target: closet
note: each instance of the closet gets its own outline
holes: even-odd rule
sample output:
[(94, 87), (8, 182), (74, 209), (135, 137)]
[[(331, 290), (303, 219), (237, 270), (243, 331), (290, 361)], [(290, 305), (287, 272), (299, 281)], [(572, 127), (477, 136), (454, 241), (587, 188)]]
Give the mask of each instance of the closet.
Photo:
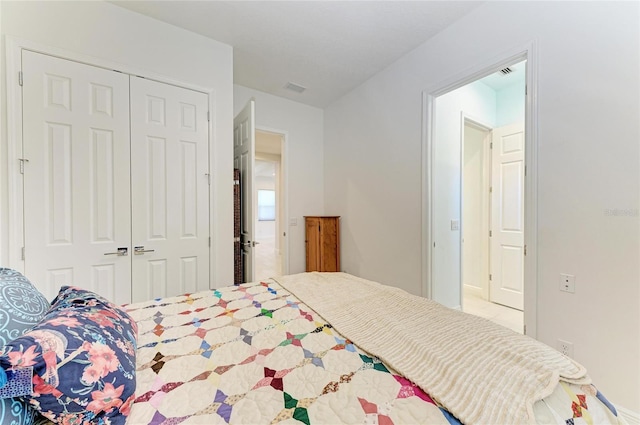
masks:
[(24, 248), (25, 274), (49, 299), (56, 295), (61, 285), (75, 285), (95, 291), (119, 304), (194, 291), (209, 287), (209, 170), (208, 94), (26, 50), (22, 50), (22, 99), (23, 139), (21, 164), (24, 198)]

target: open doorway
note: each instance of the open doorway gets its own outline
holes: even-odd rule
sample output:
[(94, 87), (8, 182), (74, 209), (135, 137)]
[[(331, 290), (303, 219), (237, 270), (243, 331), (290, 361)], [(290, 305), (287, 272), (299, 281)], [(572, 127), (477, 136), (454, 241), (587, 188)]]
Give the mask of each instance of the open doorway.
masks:
[(286, 210), (286, 143), (287, 133), (263, 128), (257, 128), (255, 124), (255, 99), (250, 99), (245, 106), (234, 118), (234, 251), (235, 256), (234, 279), (236, 284), (260, 280), (288, 273), (288, 245), (286, 237), (285, 224), (287, 219)]
[(524, 331), (525, 223), (525, 137), (527, 62), (522, 58), (506, 63), (496, 72), (482, 75), (478, 78), (434, 98), (433, 104), (432, 185), (431, 221), (432, 225), (432, 298), (454, 308), (487, 318), (521, 333)]
[(517, 152), (510, 146), (504, 146), (504, 134), (523, 142), (523, 125), (519, 122), (506, 126), (491, 129), (466, 118), (463, 124), (462, 138), (461, 219), (461, 303), (463, 311), (494, 321), (519, 333), (523, 332), (524, 241), (522, 223), (524, 207), (524, 173), (519, 171), (523, 166), (523, 143)]
[(256, 129), (256, 142), (254, 182), (255, 228), (255, 280), (261, 280), (284, 274), (283, 260), (286, 247), (284, 231), (284, 209), (283, 170), (282, 163), (284, 136), (285, 135)]

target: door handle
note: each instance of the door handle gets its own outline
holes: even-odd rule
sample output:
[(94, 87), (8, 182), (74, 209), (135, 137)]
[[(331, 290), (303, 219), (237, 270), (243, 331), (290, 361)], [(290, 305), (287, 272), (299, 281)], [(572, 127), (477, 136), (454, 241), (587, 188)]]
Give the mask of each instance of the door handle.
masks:
[(242, 246), (249, 247), (254, 247), (259, 244), (260, 244), (260, 242), (254, 241), (253, 242), (249, 241), (249, 242), (242, 243)]
[(127, 256), (128, 254), (128, 248), (126, 247), (120, 247), (119, 249), (118, 247), (116, 252), (104, 253), (104, 255), (108, 255)]
[(145, 250), (144, 246), (137, 246), (135, 247), (134, 248), (134, 255), (143, 255), (144, 253), (151, 252), (155, 252), (155, 250), (153, 249)]

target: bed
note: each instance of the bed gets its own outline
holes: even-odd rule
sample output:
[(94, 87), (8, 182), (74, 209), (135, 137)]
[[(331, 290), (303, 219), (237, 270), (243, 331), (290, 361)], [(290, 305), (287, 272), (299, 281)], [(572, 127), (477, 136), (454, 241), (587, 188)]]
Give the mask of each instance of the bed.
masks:
[[(126, 318), (111, 318), (102, 324), (123, 336), (118, 345), (126, 355), (126, 343), (136, 331), (135, 367), (126, 371), (135, 373), (135, 392), (126, 393), (127, 378), (105, 369), (94, 385), (115, 390), (124, 378), (124, 392), (101, 400), (103, 411), (93, 410), (84, 419), (103, 424), (155, 424), (329, 424), (352, 423), (377, 424), (511, 424), (522, 423), (591, 424), (623, 424), (614, 407), (596, 388), (581, 365), (536, 341), (485, 320), (456, 311), (397, 289), (343, 273), (305, 273), (196, 293), (132, 304), (122, 309), (103, 303)], [(88, 294), (67, 288), (67, 306), (97, 304)], [(87, 348), (87, 361), (81, 362), (82, 354), (64, 362), (66, 368), (77, 362), (78, 376), (94, 366)], [(60, 423), (85, 423), (76, 415), (47, 415)], [(119, 368), (132, 357), (117, 357)], [(93, 405), (77, 399), (80, 408)], [(0, 364), (12, 349), (5, 349)]]

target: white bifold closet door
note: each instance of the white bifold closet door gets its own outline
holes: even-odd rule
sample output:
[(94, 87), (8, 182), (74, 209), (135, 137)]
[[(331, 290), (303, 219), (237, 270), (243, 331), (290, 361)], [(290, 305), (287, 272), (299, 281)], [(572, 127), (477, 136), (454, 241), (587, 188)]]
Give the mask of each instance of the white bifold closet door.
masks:
[(75, 285), (92, 290), (119, 304), (209, 288), (209, 231), (207, 94), (135, 77), (121, 73), (33, 52), (22, 50), (23, 96), (24, 219), (25, 275), (51, 300), (61, 285)]
[(134, 246), (132, 269), (133, 300), (138, 301), (208, 288), (209, 268), (209, 237), (208, 154), (207, 95), (202, 93), (137, 77), (131, 77), (131, 119), (132, 239)]
[(93, 290), (118, 303), (131, 302), (130, 256), (117, 256), (118, 248), (127, 248), (131, 245), (129, 151), (129, 79), (128, 75), (28, 51), (23, 51), (23, 157), (29, 161), (24, 164), (24, 217), (25, 275), (51, 300), (62, 285), (74, 285)]

